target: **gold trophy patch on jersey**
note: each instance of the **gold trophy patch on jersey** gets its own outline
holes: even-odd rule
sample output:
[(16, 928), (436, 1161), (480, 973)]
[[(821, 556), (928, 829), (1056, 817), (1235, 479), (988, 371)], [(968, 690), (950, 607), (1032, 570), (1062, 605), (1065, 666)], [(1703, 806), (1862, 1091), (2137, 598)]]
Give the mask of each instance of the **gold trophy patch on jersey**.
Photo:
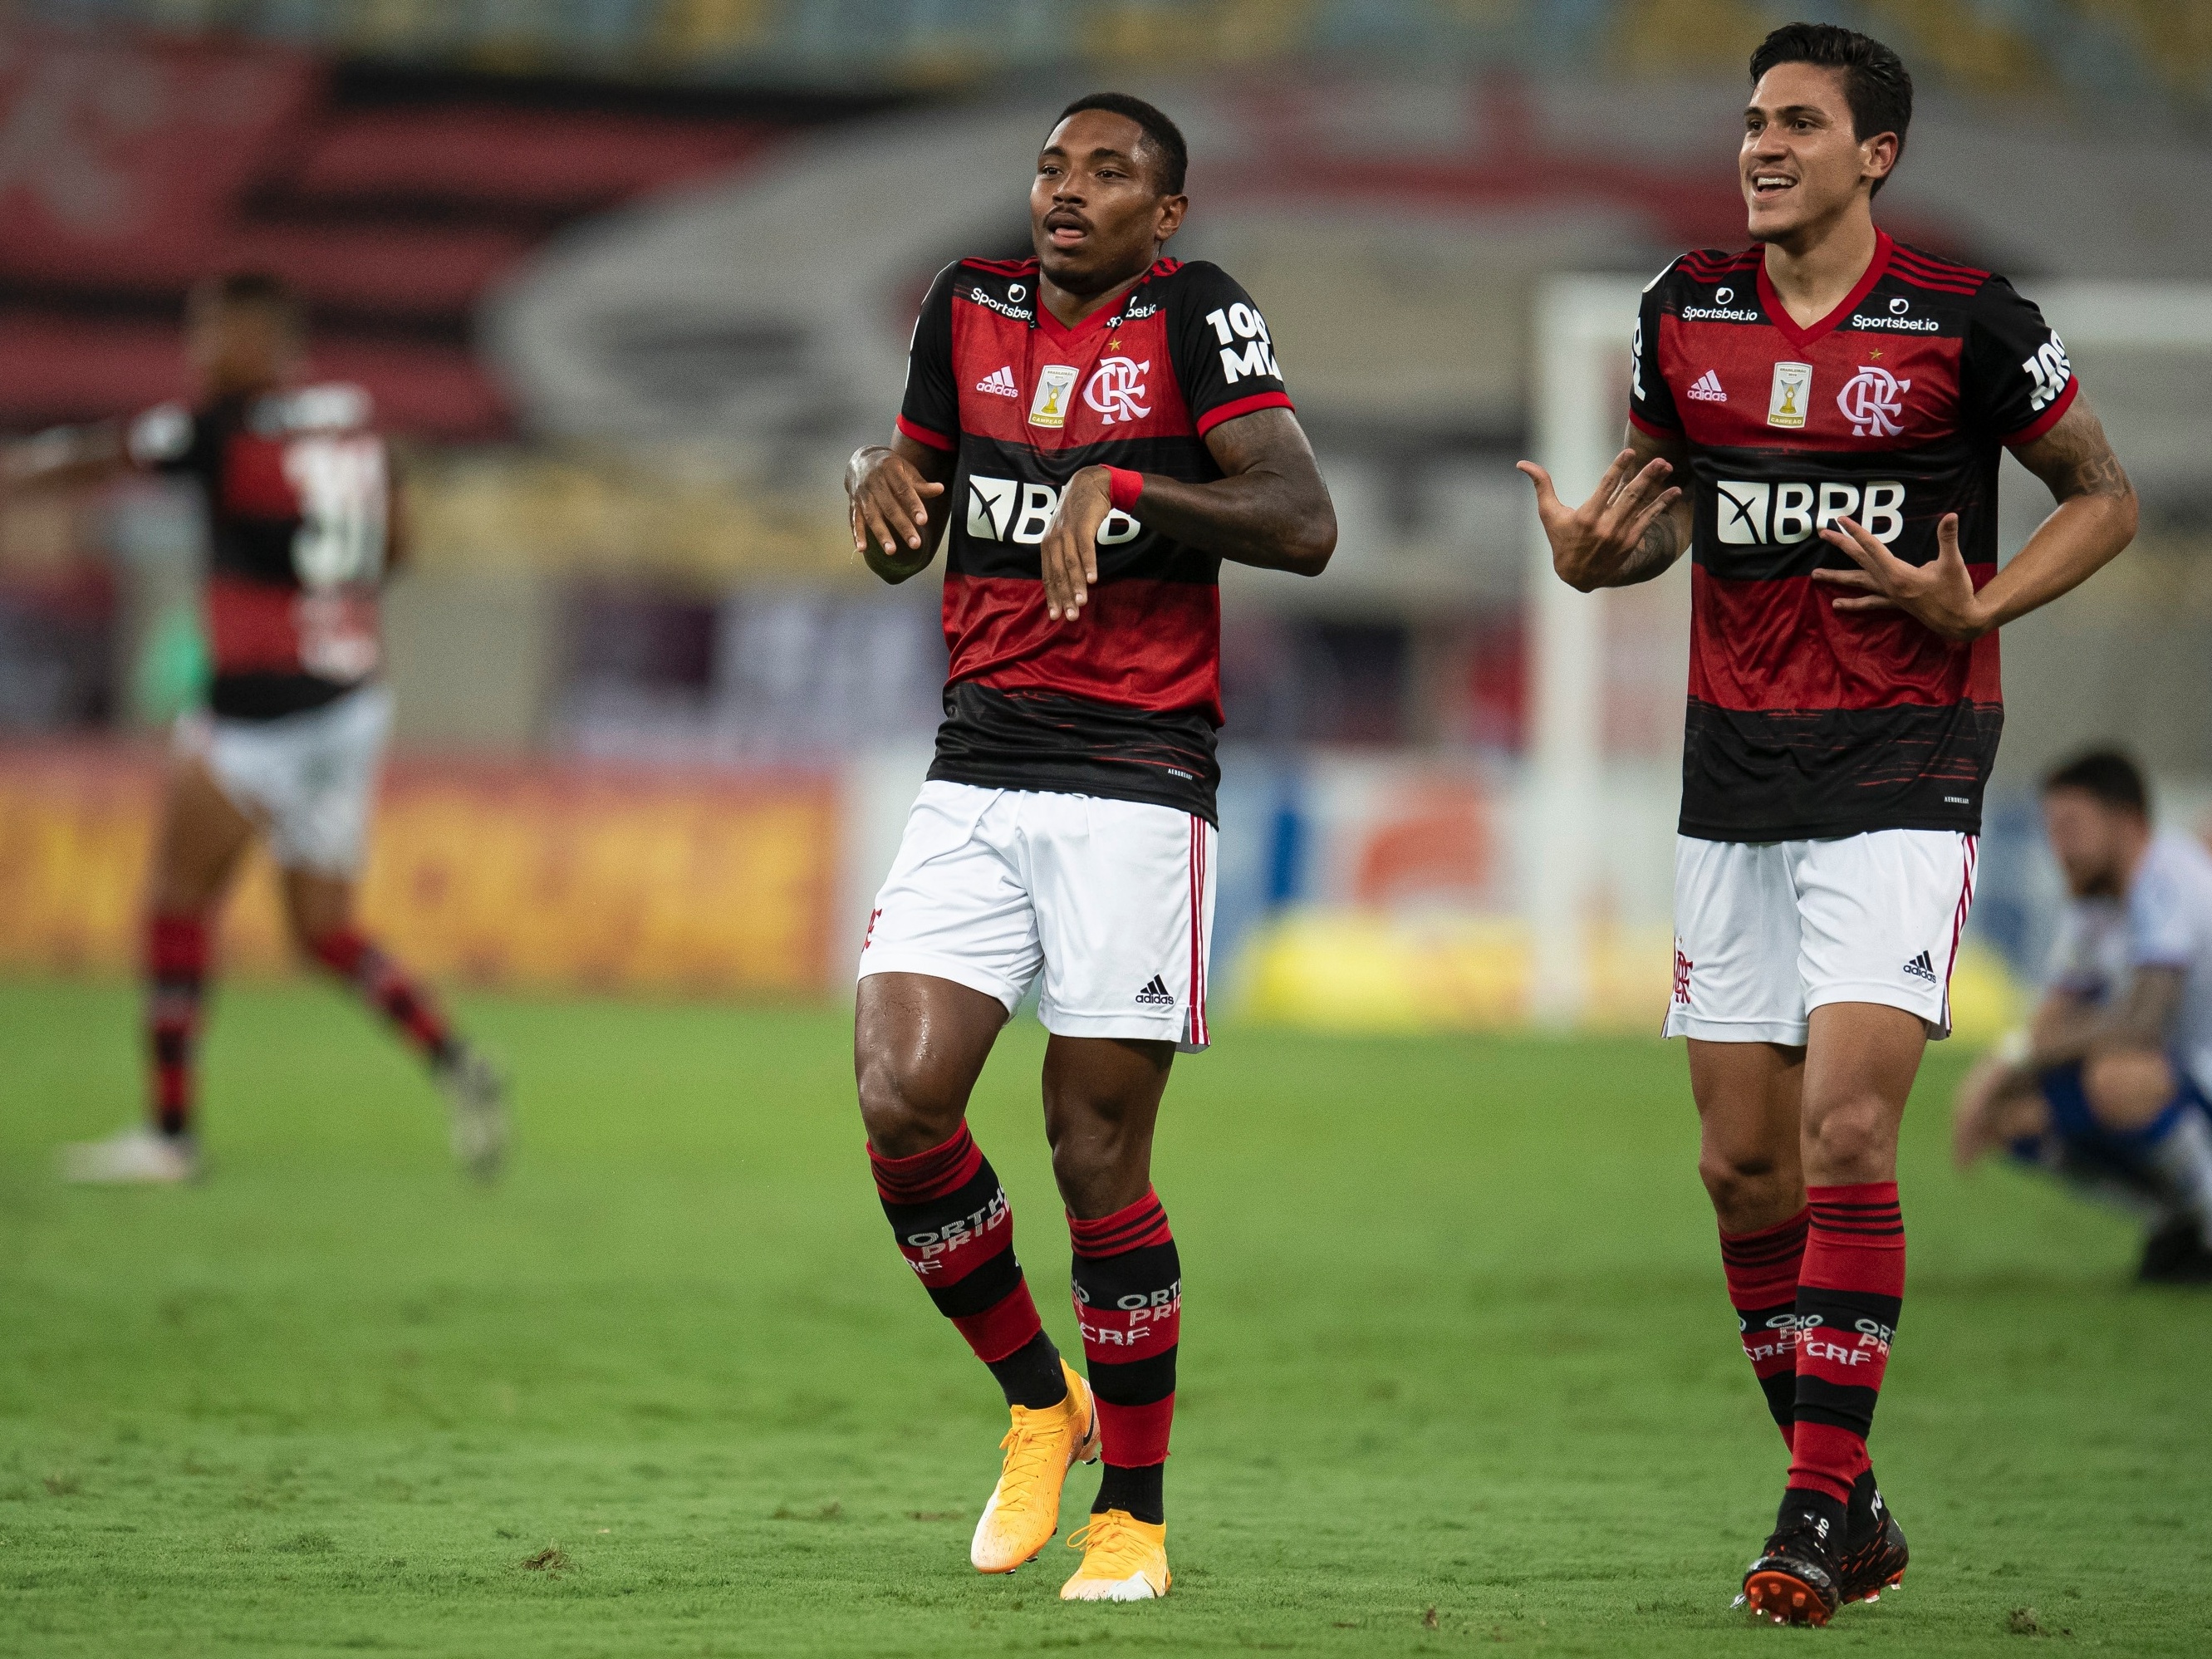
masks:
[(1073, 366), (1050, 364), (1042, 366), (1028, 420), (1030, 424), (1041, 428), (1059, 428), (1066, 424), (1067, 409), (1079, 371)]
[(1801, 428), (1806, 425), (1813, 369), (1810, 364), (1784, 362), (1774, 365), (1767, 424), (1776, 428)]

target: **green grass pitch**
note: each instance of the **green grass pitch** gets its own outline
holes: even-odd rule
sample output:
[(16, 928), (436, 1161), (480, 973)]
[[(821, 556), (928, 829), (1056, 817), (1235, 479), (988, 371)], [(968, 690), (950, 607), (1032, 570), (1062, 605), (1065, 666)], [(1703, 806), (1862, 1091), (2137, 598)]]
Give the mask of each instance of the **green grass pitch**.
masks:
[[(962, 1655), (1047, 1651), (1698, 1654), (1803, 1644), (1892, 1654), (2198, 1653), (2212, 1645), (2212, 1297), (2130, 1289), (2130, 1230), (2004, 1170), (1960, 1181), (1943, 1159), (1944, 1096), (1963, 1056), (1936, 1052), (1907, 1133), (1911, 1290), (1875, 1449), (1917, 1555), (1906, 1589), (1815, 1635), (1747, 1626), (1728, 1604), (1778, 1493), (1783, 1455), (1736, 1348), (1694, 1158), (1681, 1052), (1653, 1041), (1334, 1041), (1228, 1028), (1215, 1054), (1177, 1065), (1156, 1172), (1187, 1262), (1183, 1384), (1168, 1484), (1175, 1594), (1138, 1607), (1061, 1605), (1065, 1549), (1009, 1578), (980, 1579), (964, 1557), (1005, 1420), (991, 1386), (892, 1252), (866, 1174), (842, 1012), (469, 999), (464, 1012), (518, 1074), (521, 1154), (501, 1189), (469, 1190), (447, 1164), (434, 1096), (357, 1010), (309, 984), (225, 988), (206, 1054), (211, 1179), (189, 1192), (72, 1192), (50, 1178), (53, 1144), (115, 1127), (138, 1095), (126, 987), (0, 983), (0, 1654)], [(1026, 1018), (1009, 1031), (980, 1091), (974, 1123), (1014, 1199), (1019, 1248), (1050, 1329), (1073, 1350), (1066, 1249), (1034, 1104), (1041, 1036)], [(1065, 1511), (1073, 1526), (1096, 1475), (1079, 1470)]]

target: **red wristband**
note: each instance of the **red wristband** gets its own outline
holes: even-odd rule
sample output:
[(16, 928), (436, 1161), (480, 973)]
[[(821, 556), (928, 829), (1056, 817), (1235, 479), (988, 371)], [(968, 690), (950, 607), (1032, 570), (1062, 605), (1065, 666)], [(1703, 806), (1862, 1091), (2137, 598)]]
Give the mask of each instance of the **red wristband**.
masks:
[(1145, 487), (1144, 475), (1137, 471), (1109, 466), (1106, 470), (1109, 477), (1110, 506), (1116, 510), (1128, 514), (1135, 507)]

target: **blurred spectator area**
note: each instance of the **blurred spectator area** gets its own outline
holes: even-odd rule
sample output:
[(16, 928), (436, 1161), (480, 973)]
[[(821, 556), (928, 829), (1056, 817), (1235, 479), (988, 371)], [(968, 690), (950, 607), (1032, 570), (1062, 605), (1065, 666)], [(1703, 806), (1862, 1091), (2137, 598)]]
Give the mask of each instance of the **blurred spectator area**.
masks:
[(526, 73), (586, 72), (688, 82), (935, 88), (1020, 70), (1110, 65), (1125, 70), (1206, 70), (1302, 56), (1544, 68), (1594, 64), (1637, 72), (1738, 72), (1751, 44), (1777, 22), (1807, 13), (1869, 28), (1906, 52), (1926, 82), (1980, 93), (2054, 92), (2118, 106), (2153, 96), (2203, 113), (2212, 107), (2212, 6), (2204, 0), (1832, 0), (1817, 6), (1774, 0), (1101, 0), (1076, 9), (1053, 0), (944, 0), (923, 5), (886, 0), (30, 0), (27, 15), (84, 24), (126, 21), (173, 28), (230, 27), (349, 56)]
[[(483, 440), (509, 429), (509, 407), (471, 349), (475, 308), (486, 289), (569, 223), (700, 175), (727, 175), (779, 135), (856, 106), (853, 98), (653, 90), (320, 59), (295, 45), (99, 30), (0, 27), (0, 428), (19, 430), (145, 406), (179, 389), (176, 323), (190, 282), (212, 270), (265, 268), (295, 283), (313, 310), (318, 373), (367, 385), (395, 428), (446, 439)], [(190, 9), (147, 8), (152, 21), (181, 22)]]

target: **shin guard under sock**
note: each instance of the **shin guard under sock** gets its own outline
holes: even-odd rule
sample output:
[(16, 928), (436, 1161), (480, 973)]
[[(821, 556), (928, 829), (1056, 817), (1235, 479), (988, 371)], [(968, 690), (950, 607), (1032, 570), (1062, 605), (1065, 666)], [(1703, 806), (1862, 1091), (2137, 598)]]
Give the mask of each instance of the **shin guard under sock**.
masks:
[(1012, 1247), (1012, 1212), (998, 1178), (963, 1122), (955, 1134), (938, 1146), (904, 1158), (887, 1158), (868, 1149), (878, 1194), (900, 1250), (940, 1312), (945, 1314), (1000, 1382), (1009, 1404), (1042, 1408), (1059, 1403), (1067, 1395), (1056, 1351), (1044, 1333)]
[(347, 981), (435, 1066), (452, 1059), (455, 1042), (447, 1024), (434, 1000), (390, 957), (356, 930), (344, 927), (313, 941), (312, 952), (319, 963), (339, 977)]
[(1121, 1508), (1141, 1522), (1164, 1523), (1162, 1468), (1168, 1455), (1175, 1397), (1181, 1294), (1179, 1258), (1167, 1218), (1155, 1194), (1149, 1188), (1141, 1200), (1095, 1221), (1068, 1217), (1073, 1253), (1072, 1289), (1091, 1382), (1099, 1413), (1105, 1474), (1092, 1513)]
[(1802, 1210), (1788, 1220), (1772, 1227), (1744, 1233), (1720, 1232), (1721, 1249), (1730, 1302), (1738, 1317), (1741, 1344), (1786, 1445), (1791, 1442), (1796, 1400), (1796, 1298), (1810, 1211)]
[(1792, 1494), (1819, 1494), (1839, 1526), (1854, 1485), (1869, 1467), (1866, 1443), (1898, 1320), (1905, 1276), (1905, 1247), (1896, 1182), (1887, 1182), (1809, 1188), (1810, 1221), (1796, 1303), (1798, 1322), (1796, 1413), (1790, 1486)]
[(150, 919), (144, 942), (147, 993), (145, 1016), (151, 1074), (151, 1107), (156, 1127), (162, 1134), (177, 1138), (191, 1132), (194, 1102), (194, 1050), (200, 1023), (210, 952), (208, 927), (198, 916), (169, 915)]

